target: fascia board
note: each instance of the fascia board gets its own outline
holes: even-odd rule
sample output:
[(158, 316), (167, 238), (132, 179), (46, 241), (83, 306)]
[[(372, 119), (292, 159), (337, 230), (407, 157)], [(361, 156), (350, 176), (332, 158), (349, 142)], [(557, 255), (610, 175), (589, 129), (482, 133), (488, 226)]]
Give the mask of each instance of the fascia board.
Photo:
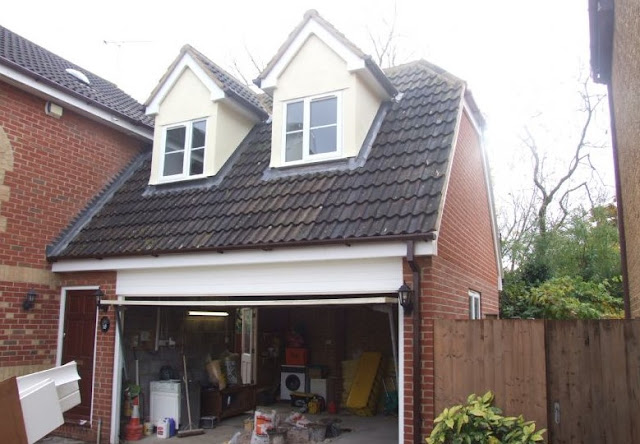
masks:
[(311, 18), (288, 47), (283, 54), (270, 71), (260, 83), (261, 89), (267, 91), (275, 88), (279, 77), (286, 68), (309, 37), (313, 34), (325, 43), (331, 49), (346, 62), (348, 71), (356, 71), (366, 68), (365, 60), (357, 55), (323, 26)]
[[(152, 256), (127, 257), (96, 259), (79, 259), (61, 260), (52, 264), (52, 272), (66, 272), (112, 270), (123, 270), (209, 266), (220, 266), (277, 263), (320, 261), (348, 259), (361, 259), (391, 257), (406, 257), (406, 244), (402, 242), (380, 243), (341, 245), (334, 245), (307, 247), (283, 248), (279, 250), (276, 246), (272, 251), (254, 250), (246, 250), (226, 251), (222, 254), (215, 252), (172, 254), (160, 255), (156, 257)], [(436, 241), (422, 241), (416, 243), (416, 255), (427, 256), (438, 254)]]
[(189, 68), (210, 92), (210, 100), (213, 102), (224, 99), (226, 96), (221, 87), (207, 74), (196, 60), (187, 52), (186, 52), (154, 95), (149, 101), (146, 110), (146, 115), (154, 115), (158, 114), (160, 105), (169, 93), (185, 69)]
[(495, 203), (488, 159), (487, 152), (483, 143), (482, 144), (483, 133), (481, 128), (474, 117), (466, 100), (463, 103), (464, 112), (468, 117), (480, 141), (480, 148), (481, 150), (485, 185), (488, 198), (489, 212), (491, 219), (491, 224), (492, 234), (494, 241), (494, 247), (496, 258), (496, 263), (498, 275), (498, 288), (502, 291), (502, 282), (503, 272), (499, 233), (495, 208)]

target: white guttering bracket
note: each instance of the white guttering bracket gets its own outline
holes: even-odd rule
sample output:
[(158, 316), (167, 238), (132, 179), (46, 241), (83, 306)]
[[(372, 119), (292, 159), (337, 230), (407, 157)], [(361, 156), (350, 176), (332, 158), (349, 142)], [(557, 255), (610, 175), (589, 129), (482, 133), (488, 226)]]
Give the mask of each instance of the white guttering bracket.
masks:
[(124, 131), (146, 140), (152, 140), (153, 136), (153, 128), (147, 128), (143, 125), (137, 126), (125, 120), (125, 118), (109, 112), (86, 102), (90, 99), (83, 100), (65, 93), (34, 78), (3, 65), (0, 65), (0, 77), (4, 77), (9, 80), (11, 84), (21, 89), (28, 89), (36, 92), (38, 96), (45, 98), (47, 100), (51, 99), (65, 105), (78, 112), (84, 115), (91, 116), (100, 121), (105, 121), (110, 126)]
[[(52, 264), (52, 272), (59, 272), (150, 269), (161, 268), (177, 268), (211, 266), (220, 266), (275, 263), (320, 261), (353, 259), (367, 259), (389, 257), (406, 257), (406, 244), (402, 242), (390, 242), (388, 243), (374, 243), (346, 245), (330, 245), (306, 247), (276, 248), (270, 251), (256, 250), (233, 250), (222, 253), (216, 252), (189, 253), (160, 255), (156, 257), (150, 256), (63, 260)], [(416, 256), (431, 256), (437, 254), (437, 241), (421, 241), (416, 243)]]
[(347, 69), (350, 71), (355, 71), (367, 68), (364, 59), (357, 55), (323, 26), (311, 18), (287, 48), (264, 79), (260, 81), (260, 88), (266, 91), (275, 88), (277, 83), (278, 78), (304, 44), (310, 35), (315, 35), (327, 45), (347, 63)]
[(148, 102), (149, 103), (145, 111), (147, 115), (154, 115), (158, 114), (160, 105), (185, 70), (189, 68), (196, 76), (207, 88), (210, 92), (210, 100), (214, 102), (224, 99), (226, 96), (224, 92), (209, 75), (205, 73), (201, 66), (197, 62), (190, 54), (186, 52), (165, 80), (160, 88)]

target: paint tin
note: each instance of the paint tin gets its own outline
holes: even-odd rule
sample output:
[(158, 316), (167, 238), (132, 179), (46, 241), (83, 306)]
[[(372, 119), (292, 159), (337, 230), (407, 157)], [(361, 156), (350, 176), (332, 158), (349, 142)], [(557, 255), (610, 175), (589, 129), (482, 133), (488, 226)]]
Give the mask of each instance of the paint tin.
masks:
[(143, 432), (145, 436), (151, 436), (153, 432), (153, 425), (152, 423), (147, 421), (147, 422), (144, 423), (143, 428)]

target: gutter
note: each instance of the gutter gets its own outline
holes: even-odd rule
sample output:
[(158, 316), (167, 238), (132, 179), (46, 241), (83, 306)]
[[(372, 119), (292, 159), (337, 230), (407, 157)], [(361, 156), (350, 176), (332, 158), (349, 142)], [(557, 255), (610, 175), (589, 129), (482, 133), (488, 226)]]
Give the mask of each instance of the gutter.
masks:
[(160, 255), (208, 252), (214, 251), (222, 254), (227, 251), (252, 250), (259, 250), (270, 251), (276, 249), (291, 247), (319, 246), (332, 245), (348, 245), (375, 242), (408, 241), (412, 242), (419, 241), (433, 241), (437, 240), (437, 231), (432, 231), (427, 233), (371, 236), (355, 238), (343, 238), (284, 242), (262, 243), (242, 245), (216, 246), (204, 248), (191, 248), (176, 250), (170, 250), (126, 251), (119, 251), (102, 254), (66, 255), (59, 249), (51, 250), (47, 256), (48, 262), (56, 262), (60, 260), (89, 259), (95, 259), (99, 260), (109, 258), (152, 256), (156, 257)]
[(421, 432), (422, 428), (421, 405), (421, 330), (421, 271), (415, 260), (415, 241), (407, 241), (407, 252), (406, 259), (412, 271), (412, 284), (414, 293), (412, 317), (413, 331), (413, 348), (412, 352), (413, 356), (412, 364), (413, 378), (413, 440), (414, 444), (420, 444), (422, 440)]

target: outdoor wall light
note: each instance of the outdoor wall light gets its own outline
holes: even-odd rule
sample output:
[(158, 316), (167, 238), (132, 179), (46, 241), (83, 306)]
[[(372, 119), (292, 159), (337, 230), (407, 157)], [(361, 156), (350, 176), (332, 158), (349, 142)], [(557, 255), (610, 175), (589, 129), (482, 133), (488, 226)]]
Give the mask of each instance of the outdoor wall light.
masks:
[(23, 309), (27, 311), (33, 308), (35, 304), (35, 301), (37, 294), (34, 289), (30, 289), (27, 293), (22, 305)]
[(413, 303), (413, 290), (404, 282), (398, 290), (398, 296), (400, 304), (403, 308), (406, 314), (410, 313), (412, 309)]
[(109, 309), (109, 305), (103, 304), (101, 304), (101, 299), (104, 298), (105, 294), (99, 287), (95, 292), (94, 295), (96, 299), (96, 305), (99, 310), (103, 312), (107, 312)]

